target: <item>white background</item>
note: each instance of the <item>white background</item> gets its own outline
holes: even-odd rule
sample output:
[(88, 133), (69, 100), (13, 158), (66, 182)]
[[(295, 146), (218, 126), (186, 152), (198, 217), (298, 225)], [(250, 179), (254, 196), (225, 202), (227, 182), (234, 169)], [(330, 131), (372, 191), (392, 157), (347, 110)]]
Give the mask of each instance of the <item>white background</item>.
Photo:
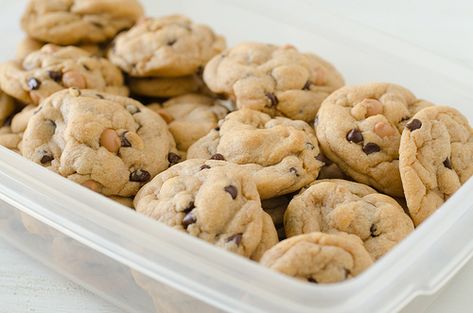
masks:
[[(377, 0), (361, 1), (331, 0), (333, 1), (320, 1), (320, 6), (347, 18), (380, 30), (384, 32), (451, 59), (466, 67), (473, 69), (473, 1), (414, 0), (382, 1)], [(78, 286), (39, 265), (35, 261), (24, 255), (0, 240), (0, 313), (13, 313), (34, 312), (43, 313), (80, 312), (117, 313), (121, 311)], [(470, 262), (445, 288), (425, 312), (432, 313), (456, 313), (471, 312), (470, 300), (473, 287), (473, 262)], [(18, 25), (5, 22), (4, 17), (19, 17), (21, 13), (19, 2), (24, 3), (25, 0), (0, 0), (0, 33), (2, 37), (6, 34), (17, 31)], [(0, 55), (13, 55), (15, 48), (5, 45), (0, 45)], [(412, 307), (407, 312), (420, 312), (418, 308)]]

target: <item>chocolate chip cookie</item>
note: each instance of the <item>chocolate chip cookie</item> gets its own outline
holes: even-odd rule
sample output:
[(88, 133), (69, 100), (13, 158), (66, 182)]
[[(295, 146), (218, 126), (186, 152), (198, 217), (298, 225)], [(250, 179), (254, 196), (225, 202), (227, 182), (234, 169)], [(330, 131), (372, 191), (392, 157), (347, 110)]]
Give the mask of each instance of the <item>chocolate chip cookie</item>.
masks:
[(358, 183), (335, 179), (333, 180), (322, 180), (318, 181), (295, 197), (290, 203), (285, 213), (284, 220), (284, 225), (287, 237), (313, 232), (321, 232), (328, 233), (334, 231), (340, 231), (356, 235), (362, 239), (366, 249), (375, 260), (387, 253), (390, 249), (407, 236), (414, 228), (412, 221), (399, 204), (391, 197), (378, 193), (368, 186)]
[(194, 143), (201, 138), (207, 135), (210, 131), (218, 126), (218, 121), (223, 118), (228, 113), (228, 109), (224, 106), (220, 104), (219, 100), (204, 95), (194, 94), (188, 94), (168, 100), (162, 106), (157, 104), (150, 105), (149, 108), (160, 114), (168, 123), (169, 129), (175, 138), (178, 150), (185, 152)]
[(327, 158), (334, 162), (349, 176), (357, 181), (371, 186), (391, 196), (403, 197), (403, 191), (399, 171), (399, 146), (401, 133), (407, 120), (421, 109), (432, 104), (425, 101), (417, 99), (411, 92), (400, 86), (386, 83), (375, 83), (363, 85), (343, 87), (332, 94), (322, 103), (315, 125), (318, 139), (322, 150)]
[(21, 20), (21, 25), (24, 31), (31, 37), (40, 41), (62, 45), (73, 45), (81, 43), (100, 43), (112, 39), (117, 33), (134, 25), (137, 20), (143, 16), (143, 8), (137, 0), (96, 0), (92, 1), (76, 0), (30, 0)]
[(128, 85), (132, 94), (140, 96), (149, 97), (166, 98), (175, 97), (190, 93), (196, 92), (203, 87), (203, 81), (196, 75), (190, 75), (192, 76), (172, 77), (158, 77), (136, 78), (130, 77), (128, 81)]
[(172, 167), (158, 175), (141, 189), (135, 197), (134, 204), (136, 211), (149, 216), (165, 224), (207, 241), (222, 248), (253, 259), (258, 260), (264, 252), (278, 242), (277, 234), (270, 216), (263, 211), (257, 189), (248, 172), (237, 165), (223, 161), (194, 159), (185, 161)]
[(280, 47), (273, 45), (258, 43), (243, 43), (216, 56), (206, 65), (204, 72), (204, 80), (211, 91), (229, 98), (236, 102), (238, 108), (249, 108), (267, 113), (272, 116), (283, 116), (293, 119), (303, 120), (309, 122), (313, 121), (321, 102), (331, 93), (342, 86), (344, 82), (342, 77), (332, 65), (314, 54), (302, 53), (290, 45)]
[(93, 90), (82, 90), (71, 88), (56, 93), (43, 102), (36, 112), (30, 119), (20, 147), (23, 156), (89, 188), (108, 196), (116, 195), (126, 197), (133, 196), (139, 188), (160, 172), (168, 168), (170, 164), (175, 162), (175, 144), (165, 122), (160, 116), (133, 99), (103, 93)]
[(260, 263), (275, 271), (303, 280), (313, 283), (333, 283), (343, 281), (356, 276), (368, 268), (373, 262), (360, 239), (356, 236), (343, 233), (329, 234), (316, 232), (297, 236), (282, 241), (267, 251), (263, 256)]
[(23, 108), (22, 111), (14, 115), (11, 119), (10, 123), (0, 128), (0, 145), (5, 147), (18, 153), (23, 134), (27, 126), (28, 122), (30, 118), (38, 107), (30, 105)]
[(5, 63), (0, 66), (0, 86), (6, 93), (27, 104), (39, 104), (43, 99), (60, 90), (71, 87), (82, 89), (94, 89), (119, 95), (128, 95), (128, 90), (124, 83), (121, 71), (106, 59), (91, 56), (89, 52), (76, 47), (61, 47), (53, 45), (46, 45), (40, 50), (29, 54), (21, 64), (15, 61)]
[(426, 108), (418, 112), (406, 125), (401, 138), (400, 151), (400, 171), (408, 208), (415, 224), (418, 225), (434, 212), (457, 190), (473, 175), (473, 131), (466, 118), (455, 109), (443, 106)]
[(306, 122), (298, 120), (292, 120), (282, 117), (272, 118), (267, 114), (245, 108), (231, 113), (221, 120), (218, 127), (192, 145), (188, 151), (188, 158), (221, 159), (243, 165), (253, 172), (253, 177), (256, 182), (261, 198), (266, 199), (290, 193), (296, 191), (315, 180), (323, 163), (317, 159), (319, 155), (318, 143), (314, 131)]
[(109, 53), (109, 59), (131, 76), (140, 77), (158, 76), (163, 77), (176, 77), (192, 75), (200, 71), (205, 64), (214, 56), (224, 50), (226, 46), (224, 38), (216, 34), (207, 26), (194, 23), (187, 17), (176, 15), (159, 18), (148, 18), (143, 20), (127, 32), (118, 35), (114, 42), (114, 46)]

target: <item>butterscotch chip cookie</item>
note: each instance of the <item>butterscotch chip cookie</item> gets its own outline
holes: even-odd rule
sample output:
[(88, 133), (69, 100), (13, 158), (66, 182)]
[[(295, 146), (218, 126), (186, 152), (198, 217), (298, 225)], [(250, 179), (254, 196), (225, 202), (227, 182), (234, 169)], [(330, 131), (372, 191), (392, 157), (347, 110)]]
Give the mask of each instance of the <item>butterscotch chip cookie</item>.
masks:
[(275, 271), (303, 280), (314, 283), (333, 283), (343, 281), (356, 276), (368, 268), (373, 262), (360, 239), (356, 236), (343, 233), (329, 234), (316, 232), (297, 236), (282, 241), (267, 251), (263, 256), (260, 263)]
[(432, 104), (422, 100), (419, 100), (409, 91), (400, 86), (386, 83), (374, 83), (364, 85), (343, 87), (332, 94), (322, 103), (315, 125), (318, 139), (321, 147), (326, 157), (334, 162), (349, 176), (357, 181), (371, 186), (391, 196), (403, 197), (403, 191), (399, 171), (399, 146), (401, 133), (407, 120), (421, 109)]
[(302, 53), (290, 45), (280, 47), (272, 45), (257, 43), (243, 43), (216, 56), (206, 65), (204, 72), (204, 80), (212, 92), (226, 96), (235, 101), (238, 108), (249, 108), (267, 113), (274, 117), (279, 115), (294, 119), (303, 120), (308, 122), (313, 121), (321, 102), (330, 94), (344, 84), (343, 78), (332, 65), (314, 54)]
[(221, 52), (226, 46), (224, 38), (216, 34), (207, 26), (193, 23), (188, 17), (176, 15), (159, 18), (148, 18), (143, 20), (127, 32), (119, 35), (115, 40), (115, 44), (109, 53), (110, 60), (124, 71), (132, 76), (139, 77), (153, 76), (168, 77), (176, 77), (192, 75), (200, 71), (207, 62), (215, 55)]
[(399, 204), (391, 197), (377, 193), (374, 189), (362, 184), (341, 180), (322, 180), (316, 182), (293, 199), (286, 210), (284, 218), (284, 225), (287, 237), (313, 232), (322, 232), (327, 233), (335, 231), (340, 231), (356, 235), (362, 239), (366, 249), (375, 260), (387, 253), (390, 249), (407, 236), (414, 228), (412, 221)]
[(32, 104), (37, 104), (52, 94), (60, 90), (71, 87), (82, 89), (94, 89), (119, 95), (128, 95), (128, 90), (124, 83), (121, 71), (106, 59), (91, 56), (89, 52), (76, 47), (61, 47), (53, 45), (46, 45), (41, 50), (34, 52), (26, 57), (22, 64), (14, 61), (5, 63), (0, 66), (0, 86), (8, 94), (25, 103)]
[(278, 241), (276, 232), (270, 216), (262, 210), (260, 200), (257, 189), (248, 172), (237, 165), (223, 161), (194, 159), (185, 161), (172, 167), (158, 175), (141, 189), (135, 197), (134, 204), (137, 211), (153, 218), (165, 224), (207, 241), (222, 248), (253, 259), (258, 260), (264, 252)]
[(20, 147), (23, 156), (93, 190), (108, 196), (112, 195), (126, 197), (133, 196), (139, 188), (160, 172), (168, 168), (175, 155), (175, 144), (165, 122), (160, 116), (133, 99), (103, 93), (93, 90), (80, 90), (71, 88), (57, 93), (43, 101), (36, 114), (30, 118)]
[(143, 16), (143, 8), (137, 0), (117, 0), (113, 1), (107, 0), (30, 0), (21, 20), (21, 24), (24, 31), (31, 37), (40, 41), (62, 45), (74, 45), (80, 43), (100, 43), (112, 39), (117, 33), (134, 25), (137, 20)]
[(169, 129), (175, 138), (178, 150), (185, 152), (191, 145), (201, 138), (207, 135), (210, 131), (218, 126), (218, 121), (223, 118), (228, 113), (228, 109), (224, 106), (220, 104), (219, 100), (207, 96), (196, 94), (188, 94), (166, 101), (162, 106), (157, 104), (150, 105), (149, 108), (160, 114), (168, 123)]
[(266, 199), (290, 193), (296, 191), (315, 180), (323, 163), (317, 159), (319, 152), (318, 143), (314, 131), (306, 122), (293, 120), (282, 117), (272, 118), (264, 113), (248, 109), (244, 109), (231, 113), (219, 122), (219, 127), (215, 129), (192, 145), (188, 151), (188, 158), (221, 159), (244, 165), (253, 172), (253, 177), (256, 182), (261, 198)]
[(408, 208), (415, 224), (418, 225), (433, 213), (439, 207), (473, 175), (473, 131), (466, 118), (455, 109), (443, 106), (426, 108), (418, 112), (407, 124), (402, 134), (400, 148), (400, 171)]
[(139, 96), (165, 98), (175, 97), (190, 93), (196, 92), (203, 87), (203, 81), (196, 75), (190, 75), (192, 76), (174, 77), (160, 77), (138, 78), (130, 77), (128, 85), (129, 85), (131, 93)]
[[(41, 49), (46, 43), (29, 37), (25, 37), (18, 45), (16, 49), (16, 61), (21, 62), (30, 54)], [(78, 47), (88, 52), (92, 55), (97, 56), (103, 56), (102, 49), (99, 45), (93, 44), (81, 44), (83, 45), (78, 45)]]

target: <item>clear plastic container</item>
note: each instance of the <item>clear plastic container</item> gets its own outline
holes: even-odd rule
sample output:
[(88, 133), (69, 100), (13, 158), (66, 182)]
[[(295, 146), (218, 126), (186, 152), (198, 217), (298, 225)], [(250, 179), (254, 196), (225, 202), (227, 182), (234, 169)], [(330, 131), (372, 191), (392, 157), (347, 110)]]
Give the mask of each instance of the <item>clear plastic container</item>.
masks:
[[(413, 305), (420, 308), (469, 260), (473, 252), (473, 180), (469, 181), (439, 210), (394, 249), (363, 274), (353, 280), (331, 285), (318, 285), (303, 283), (271, 271), (258, 264), (222, 250), (153, 221), (65, 179), (0, 147), (0, 233), (16, 246), (66, 276), (130, 312), (222, 312), (395, 312), (417, 297)], [(212, 26), (227, 37), (230, 45), (247, 40), (293, 44), (305, 51), (314, 51), (334, 63), (342, 72), (350, 84), (372, 81), (389, 81), (407, 86), (419, 97), (459, 108), (471, 121), (473, 117), (473, 73), (449, 61), (321, 10), (309, 0), (295, 3), (286, 1), (239, 0), (175, 0), (159, 2), (145, 1), (150, 16), (179, 12)]]

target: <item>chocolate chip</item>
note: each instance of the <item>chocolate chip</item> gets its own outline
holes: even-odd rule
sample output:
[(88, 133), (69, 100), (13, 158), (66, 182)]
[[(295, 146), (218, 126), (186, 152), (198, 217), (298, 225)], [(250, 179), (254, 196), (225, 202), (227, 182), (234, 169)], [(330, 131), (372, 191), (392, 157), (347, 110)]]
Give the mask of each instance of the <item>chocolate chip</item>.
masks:
[(183, 212), (188, 213), (194, 209), (195, 208), (195, 204), (192, 200), (192, 202), (190, 202), (188, 206), (183, 210)]
[(368, 155), (377, 152), (379, 152), (381, 149), (377, 144), (373, 143), (368, 143), (362, 147), (363, 151)]
[(126, 137), (126, 134), (129, 132), (125, 132), (120, 135), (121, 147), (131, 147), (132, 145), (128, 140)]
[(237, 195), (238, 195), (238, 191), (236, 187), (232, 185), (231, 185), (224, 187), (225, 192), (229, 193), (231, 195), (232, 199), (236, 199)]
[(238, 233), (233, 235), (232, 235), (227, 238), (226, 240), (227, 244), (229, 242), (233, 242), (238, 246), (240, 245), (242, 238), (243, 233), (242, 235), (242, 233)]
[(90, 71), (91, 70), (86, 64), (82, 64), (82, 65), (85, 70)]
[(172, 152), (171, 151), (168, 155), (168, 162), (169, 162), (171, 166), (177, 164), (181, 159), (182, 158), (178, 155)]
[(306, 280), (308, 280), (308, 282), (318, 284), (318, 281), (314, 278), (310, 277)]
[(212, 155), (210, 159), (213, 160), (225, 160), (224, 156), (221, 154), (217, 153), (217, 154)]
[(413, 120), (408, 123), (407, 122), (406, 128), (407, 128), (412, 131), (416, 130), (417, 129), (421, 128), (422, 124), (422, 122), (421, 121), (417, 119), (413, 119)]
[(103, 95), (99, 94), (96, 94), (96, 96), (100, 99), (105, 99)]
[(373, 223), (370, 227), (370, 233), (371, 237), (377, 237), (380, 235), (378, 234), (377, 233), (377, 226), (374, 224)]
[(45, 164), (51, 162), (54, 158), (49, 152), (43, 151), (44, 154), (40, 160), (41, 164)]
[(56, 71), (50, 70), (52, 71), (48, 71), (48, 76), (56, 82), (61, 82), (62, 80), (63, 75), (62, 71)]
[(204, 164), (200, 167), (200, 170), (208, 169), (212, 168), (208, 165)]
[(309, 81), (307, 81), (303, 87), (302, 89), (305, 90), (310, 90), (311, 82)]
[(360, 130), (354, 128), (347, 133), (346, 138), (348, 141), (356, 143), (359, 143), (363, 141), (363, 136)]
[(349, 276), (350, 274), (351, 276), (351, 271), (345, 268), (344, 267), (345, 274), (345, 278), (346, 280)]
[(213, 129), (216, 131), (220, 131), (220, 127), (217, 127)]
[(195, 223), (196, 222), (196, 218), (193, 213), (193, 211), (187, 213), (184, 217), (182, 221), (182, 225), (183, 225), (186, 230), (188, 226)]
[(29, 90), (37, 90), (39, 89), (41, 85), (41, 81), (33, 77), (32, 77), (27, 80), (27, 83)]
[(452, 169), (452, 165), (450, 159), (447, 157), (443, 162), (443, 164), (446, 168), (451, 169)]
[(144, 170), (139, 169), (137, 170), (136, 170), (131, 173), (130, 172), (129, 180), (135, 182), (147, 182), (151, 177), (150, 173)]
[(320, 153), (316, 158), (317, 160), (322, 162), (327, 166), (331, 165), (332, 163), (333, 162), (324, 155), (325, 154)]
[(405, 116), (401, 118), (401, 122), (403, 122), (408, 120), (411, 118), (409, 116)]
[(171, 39), (167, 41), (167, 45), (169, 46), (173, 46), (177, 41), (176, 39)]
[(271, 106), (276, 106), (278, 103), (279, 102), (278, 99), (274, 93), (266, 93), (265, 95), (268, 99), (269, 97), (270, 103), (271, 101)]
[(296, 177), (300, 177), (299, 176), (297, 169), (295, 167), (291, 167), (289, 170), (290, 172), (295, 174)]
[(130, 104), (126, 105), (126, 107), (127, 111), (131, 114), (135, 114), (141, 112), (140, 109), (133, 105)]

